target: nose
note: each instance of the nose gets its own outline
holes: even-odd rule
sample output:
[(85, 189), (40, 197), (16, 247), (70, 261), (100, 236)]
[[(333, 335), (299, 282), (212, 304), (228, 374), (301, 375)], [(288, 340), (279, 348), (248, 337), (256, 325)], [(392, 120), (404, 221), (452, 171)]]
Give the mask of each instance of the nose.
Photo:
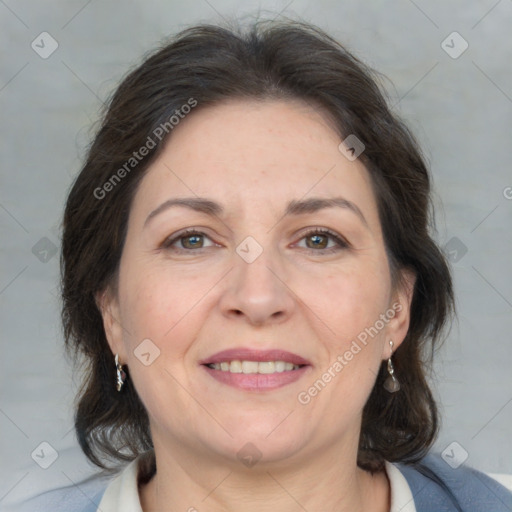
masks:
[(293, 292), (287, 283), (284, 269), (278, 263), (278, 259), (273, 256), (271, 250), (264, 250), (254, 262), (249, 263), (234, 253), (234, 268), (226, 275), (227, 285), (220, 302), (222, 312), (225, 316), (247, 322), (255, 326), (283, 323), (291, 314), (295, 306), (295, 300)]

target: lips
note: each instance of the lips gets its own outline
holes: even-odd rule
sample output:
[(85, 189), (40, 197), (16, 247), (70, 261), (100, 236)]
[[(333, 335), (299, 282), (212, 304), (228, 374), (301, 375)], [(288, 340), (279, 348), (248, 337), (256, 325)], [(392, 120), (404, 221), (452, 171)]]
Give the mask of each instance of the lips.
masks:
[(221, 351), (201, 361), (200, 364), (207, 365), (225, 362), (238, 361), (253, 361), (257, 362), (274, 361), (283, 361), (294, 365), (303, 366), (312, 364), (309, 361), (298, 355), (284, 350), (256, 350), (245, 348), (237, 348)]
[(200, 363), (208, 375), (220, 383), (245, 391), (258, 392), (270, 391), (283, 387), (300, 379), (311, 371), (311, 365), (309, 361), (298, 355), (284, 350), (256, 350), (245, 348), (236, 348), (219, 352), (201, 361)]

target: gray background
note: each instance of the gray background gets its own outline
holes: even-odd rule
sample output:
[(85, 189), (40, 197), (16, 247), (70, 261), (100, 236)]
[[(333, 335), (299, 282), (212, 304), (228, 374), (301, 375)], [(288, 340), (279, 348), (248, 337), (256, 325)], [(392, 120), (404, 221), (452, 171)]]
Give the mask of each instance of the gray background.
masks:
[[(79, 449), (72, 428), (72, 405), (77, 383), (64, 356), (59, 322), (58, 275), (59, 224), (66, 193), (84, 155), (100, 106), (125, 72), (164, 37), (196, 21), (214, 22), (261, 9), (266, 17), (282, 14), (319, 24), (392, 81), (386, 84), (396, 111), (406, 119), (420, 141), (433, 171), (437, 206), (438, 240), (451, 254), (460, 316), (437, 359), (434, 376), (436, 393), (442, 403), (443, 427), (436, 447), (440, 452), (453, 442), (451, 456), (462, 461), (466, 450), (468, 464), (489, 472), (512, 473), (512, 383), (511, 360), (512, 276), (510, 258), (512, 247), (512, 175), (510, 163), (512, 104), (511, 41), (512, 0), (451, 1), (400, 0), (386, 1), (263, 1), (193, 0), (187, 3), (158, 0), (131, 2), (72, 0), (47, 2), (0, 0), (1, 46), (0, 92), (1, 166), (0, 211), (2, 262), (0, 278), (1, 323), (0, 508), (43, 491), (77, 482), (94, 472)], [(30, 454), (45, 440), (58, 452), (58, 459), (46, 471), (34, 462)], [(60, 46), (45, 60), (30, 45), (42, 31), (48, 31)], [(458, 58), (450, 57), (440, 44), (455, 30), (470, 44)], [(460, 42), (448, 40), (453, 52), (461, 48)]]

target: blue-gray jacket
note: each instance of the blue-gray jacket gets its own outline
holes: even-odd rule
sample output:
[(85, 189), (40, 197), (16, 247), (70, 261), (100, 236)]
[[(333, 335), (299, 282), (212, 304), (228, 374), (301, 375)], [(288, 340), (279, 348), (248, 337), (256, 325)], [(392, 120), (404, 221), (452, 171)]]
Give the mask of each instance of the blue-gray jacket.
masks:
[[(445, 463), (439, 455), (431, 454), (415, 465), (397, 464), (410, 486), (417, 512), (512, 512), (512, 493), (500, 484), (483, 473), (465, 466), (453, 469)], [(96, 512), (109, 480), (96, 478), (80, 484), (79, 488), (73, 486), (43, 494), (25, 503), (18, 512)]]

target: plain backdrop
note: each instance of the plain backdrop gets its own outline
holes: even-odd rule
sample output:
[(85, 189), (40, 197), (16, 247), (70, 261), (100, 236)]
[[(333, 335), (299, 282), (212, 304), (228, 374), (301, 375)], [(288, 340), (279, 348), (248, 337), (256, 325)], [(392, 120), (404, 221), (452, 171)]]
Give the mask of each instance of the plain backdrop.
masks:
[[(484, 471), (512, 473), (512, 374), (511, 370), (512, 290), (512, 174), (510, 161), (512, 105), (512, 0), (435, 1), (417, 0), (368, 1), (300, 0), (275, 1), (193, 0), (186, 2), (157, 0), (143, 1), (56, 0), (51, 2), (1, 0), (0, 5), (1, 50), (0, 91), (1, 168), (0, 211), (2, 261), (0, 279), (1, 322), (0, 481), (0, 509), (48, 489), (77, 483), (96, 471), (80, 452), (72, 426), (72, 404), (79, 380), (65, 358), (60, 327), (58, 294), (60, 234), (59, 224), (67, 191), (80, 166), (101, 106), (126, 71), (141, 61), (143, 55), (171, 34), (195, 22), (219, 22), (249, 13), (269, 18), (281, 15), (316, 23), (389, 78), (385, 83), (395, 111), (405, 118), (422, 145), (434, 177), (438, 240), (452, 260), (459, 317), (436, 360), (434, 386), (444, 419), (436, 449)], [(58, 458), (46, 469), (41, 468), (40, 452)]]

